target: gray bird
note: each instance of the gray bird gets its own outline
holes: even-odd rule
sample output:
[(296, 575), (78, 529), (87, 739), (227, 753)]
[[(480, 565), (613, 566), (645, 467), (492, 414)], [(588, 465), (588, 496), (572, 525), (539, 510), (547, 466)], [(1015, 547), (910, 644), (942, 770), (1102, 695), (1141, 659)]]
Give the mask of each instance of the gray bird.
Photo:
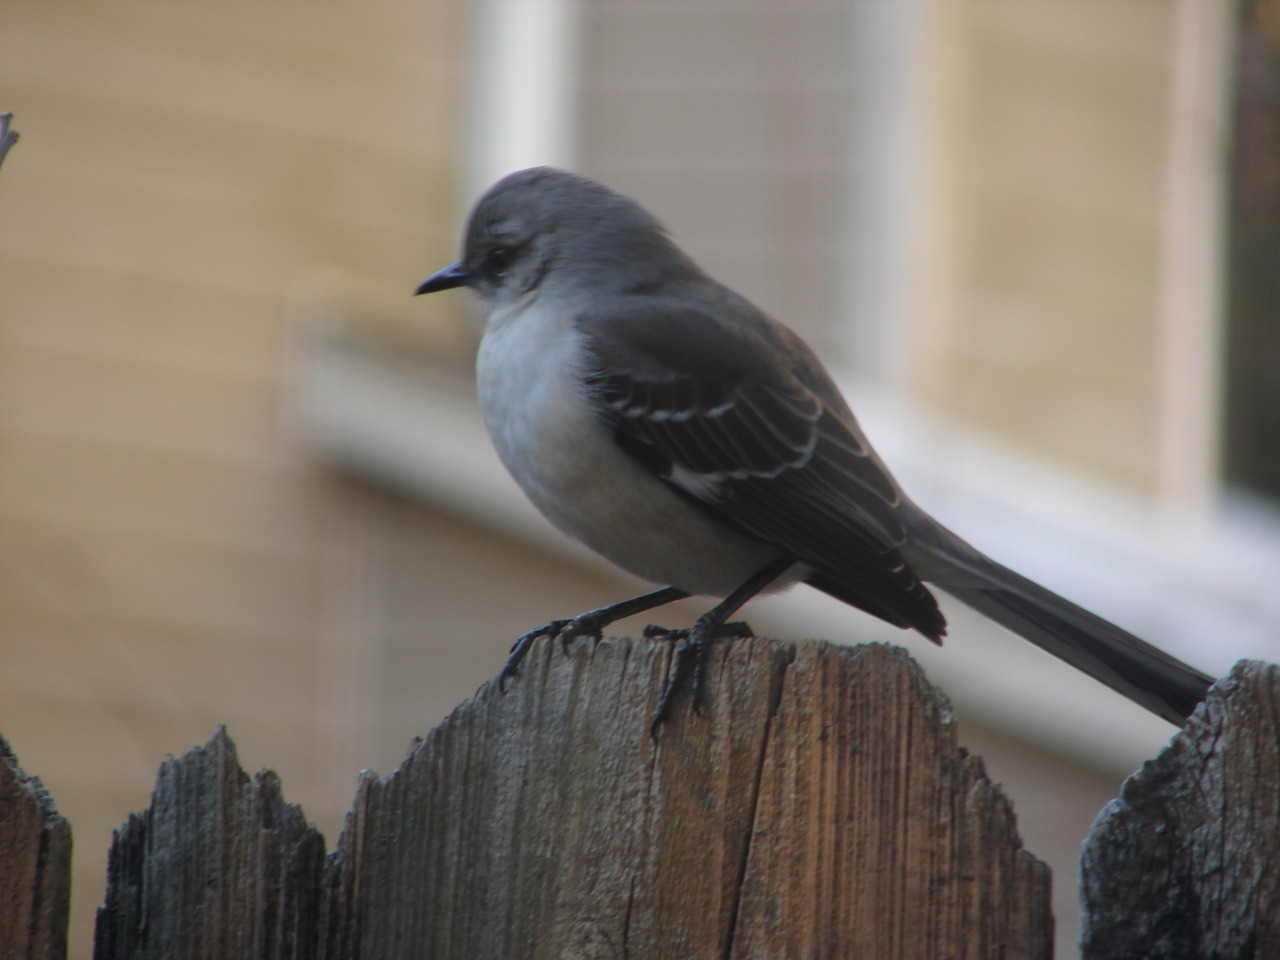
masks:
[(517, 640), (499, 678), (505, 684), (536, 637), (598, 637), (611, 622), (697, 593), (724, 598), (680, 636), (674, 668), (654, 721), (662, 723), (682, 689), (690, 685), (697, 705), (708, 646), (715, 637), (735, 631), (726, 621), (753, 596), (803, 582), (901, 628), (911, 628), (940, 644), (946, 625), (928, 582), (1176, 725), (1181, 725), (1207, 692), (1211, 678), (982, 554), (910, 501), (879, 458), (817, 356), (796, 334), (702, 271), (639, 204), (592, 180), (547, 167), (513, 172), (486, 192), (469, 216), (462, 259), (421, 283), (418, 295), (466, 285), (480, 298), (488, 317), (477, 360), (478, 395), (484, 419), (503, 463), (532, 502), (556, 526), (624, 569), (664, 588), (531, 631)]

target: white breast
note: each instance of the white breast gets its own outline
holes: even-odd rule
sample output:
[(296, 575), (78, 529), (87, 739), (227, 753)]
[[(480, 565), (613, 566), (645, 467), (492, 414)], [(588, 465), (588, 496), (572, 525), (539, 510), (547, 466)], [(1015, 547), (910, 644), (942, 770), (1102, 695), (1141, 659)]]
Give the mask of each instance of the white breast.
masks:
[(645, 579), (691, 592), (722, 596), (736, 588), (777, 554), (767, 545), (745, 538), (709, 518), (633, 461), (619, 447), (586, 402), (576, 359), (581, 356), (580, 335), (564, 313), (535, 301), (491, 316), (477, 359), (477, 381), (482, 414), (503, 463), (533, 503), (557, 527), (630, 572)]

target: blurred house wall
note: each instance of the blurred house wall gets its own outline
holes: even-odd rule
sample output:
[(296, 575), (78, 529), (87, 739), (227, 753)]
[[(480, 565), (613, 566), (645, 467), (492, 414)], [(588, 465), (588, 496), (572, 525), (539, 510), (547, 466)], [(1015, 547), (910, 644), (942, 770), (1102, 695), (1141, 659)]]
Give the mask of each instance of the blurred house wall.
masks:
[[(42, 778), (74, 825), (76, 849), (74, 956), (88, 956), (87, 928), (100, 892), (111, 831), (130, 810), (144, 807), (157, 764), (228, 723), (249, 765), (279, 768), (289, 794), (334, 837), (360, 766), (395, 763), (406, 747), (404, 733), (376, 756), (380, 671), (362, 658), (359, 639), (381, 594), (367, 572), (391, 541), (437, 538), (428, 517), (405, 525), (398, 500), (321, 468), (301, 443), (287, 416), (297, 298), (318, 288), (389, 308), (363, 312), (407, 329), (411, 292), (422, 272), (453, 253), (453, 223), (436, 212), (448, 207), (459, 158), (464, 18), (460, 3), (14, 2), (0, 8), (0, 104), (14, 113), (21, 140), (0, 172), (0, 726), (28, 769)], [(424, 716), (435, 720), (459, 695), (451, 686)], [(445, 565), (440, 552), (421, 558), (420, 579)], [(412, 321), (429, 327), (429, 304)]]
[[(300, 340), (325, 326), (464, 368), (472, 338), (463, 297), (410, 299), (418, 280), (454, 258), (467, 178), (466, 107), (476, 63), (467, 2), (115, 2), (11, 0), (0, 7), (0, 109), (13, 110), (23, 138), (0, 172), (0, 729), (72, 820), (76, 838), (76, 953), (84, 956), (112, 827), (145, 802), (157, 762), (229, 724), (248, 767), (272, 766), (333, 842), (360, 767), (387, 770), (451, 706), (493, 674), (516, 631), (617, 598), (621, 581), (572, 566), (319, 460), (292, 416)], [(1161, 273), (1165, 246), (1161, 176), (1168, 140), (1173, 0), (915, 3), (907, 21), (881, 20), (892, 2), (583, 2), (580, 168), (642, 198), (714, 272), (804, 331), (833, 361), (884, 381), (944, 423), (975, 422), (1062, 465), (1147, 496), (1157, 485)], [(1030, 848), (1055, 862), (1061, 926), (1070, 940), (1074, 848), (1114, 779), (1016, 743), (1017, 731), (968, 730), (1014, 798)], [(920, 46), (929, 56), (889, 84), (904, 105), (914, 96), (924, 129), (907, 129), (878, 101), (875, 35)], [(866, 138), (885, 135), (928, 151), (924, 158), (882, 152), (867, 170)], [(885, 243), (916, 265), (868, 297), (866, 284), (883, 283)], [(912, 232), (885, 238), (899, 203), (911, 203)]]
[[(584, 5), (581, 159), (587, 171), (644, 198), (717, 275), (799, 329), (831, 360), (866, 377), (897, 382), (929, 416), (977, 425), (1068, 469), (1152, 498), (1165, 482), (1162, 443), (1168, 271), (1186, 270), (1170, 244), (1170, 209), (1180, 185), (1173, 179), (1180, 70), (1177, 30), (1186, 3), (1152, 0), (1091, 4), (1062, 0), (889, 3), (872, 0), (725, 4), (716, 0), (602, 0)], [(907, 263), (897, 296), (860, 297)], [(891, 197), (891, 210), (876, 209), (876, 195)]]
[[(642, 199), (711, 273), (802, 332), (829, 364), (915, 408), (937, 432), (979, 430), (1062, 471), (1154, 504), (1166, 487), (1195, 486), (1169, 477), (1164, 430), (1169, 394), (1168, 272), (1188, 270), (1171, 241), (1170, 205), (1182, 186), (1173, 179), (1180, 90), (1177, 32), (1187, 5), (1167, 0), (1125, 0), (1100, 5), (1063, 0), (719, 2), (715, 0), (599, 0), (582, 4), (579, 151), (582, 170)], [(1075, 937), (1074, 852), (1108, 787), (1106, 779), (1068, 769), (970, 724), (966, 735), (1013, 792), (1028, 847), (1053, 861), (1060, 950), (1067, 956)], [(1172, 469), (1205, 470), (1187, 458)], [(1193, 423), (1180, 439), (1191, 449)], [(950, 655), (961, 655), (959, 631)]]
[(1170, 176), (1178, 89), (1175, 35), (1179, 3), (1136, 0), (1106, 4), (981, 0), (962, 4), (937, 4), (937, 120), (931, 173), (939, 215), (932, 309), (921, 331), (924, 346), (915, 379), (918, 394), (934, 412), (983, 424), (1069, 470), (1083, 471), (1151, 498), (1162, 484), (1162, 367), (1166, 351), (1166, 271), (1186, 268), (1171, 249), (1168, 216), (1176, 185)]

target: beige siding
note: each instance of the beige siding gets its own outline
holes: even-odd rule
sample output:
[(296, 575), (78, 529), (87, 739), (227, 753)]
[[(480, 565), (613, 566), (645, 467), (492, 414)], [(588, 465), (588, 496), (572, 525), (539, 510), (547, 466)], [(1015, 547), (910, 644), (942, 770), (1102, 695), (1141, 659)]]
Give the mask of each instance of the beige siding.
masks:
[[(323, 300), (316, 287), (383, 305), (373, 323), (425, 329), (442, 311), (408, 297), (418, 278), (453, 252), (450, 190), (457, 170), (465, 19), (460, 3), (14, 2), (0, 9), (0, 109), (13, 110), (22, 139), (0, 172), (0, 727), (29, 769), (43, 778), (74, 825), (76, 845), (74, 956), (88, 956), (87, 932), (100, 890), (111, 829), (145, 802), (157, 762), (229, 723), (248, 764), (280, 767), (289, 793), (333, 836), (359, 766), (395, 762), (408, 732), (382, 747), (380, 672), (357, 669), (378, 654), (365, 593), (370, 559), (402, 533), (378, 518), (405, 511), (382, 494), (337, 480), (312, 462), (289, 418), (291, 340), (300, 296)], [(453, 686), (422, 706), (412, 730), (420, 732), (470, 688)], [(411, 535), (430, 537), (431, 518), (423, 515)]]
[[(74, 956), (84, 956), (112, 827), (145, 802), (157, 761), (229, 724), (247, 767), (277, 767), (287, 790), (333, 839), (360, 766), (386, 770), (446, 710), (494, 672), (515, 631), (618, 599), (618, 587), (315, 463), (290, 412), (297, 332), (331, 314), (366, 329), (461, 353), (461, 296), (414, 302), (407, 292), (455, 255), (469, 5), (460, 0), (197, 3), (193, 0), (7, 0), (0, 8), (0, 109), (13, 110), (23, 138), (0, 172), (0, 729), (73, 821), (76, 837)], [(995, 3), (932, 4), (952, 12), (935, 24), (948, 68), (940, 119), (949, 170), (937, 179), (930, 234), (947, 253), (923, 340), (911, 342), (921, 393), (946, 417), (953, 412), (1140, 487), (1148, 482), (1157, 271), (1167, 3)], [(848, 59), (863, 56), (850, 3), (591, 3), (585, 12), (583, 168), (636, 193), (672, 219), (711, 267), (829, 347), (843, 345), (848, 253), (879, 238), (845, 234), (858, 220), (847, 178), (858, 157), (847, 114), (869, 110)], [(1063, 900), (1069, 902), (1074, 842), (1109, 785), (1054, 759), (1030, 758), (995, 735), (979, 741), (1021, 805), (1034, 807), (1028, 845), (1055, 858)], [(697, 601), (660, 618), (687, 624)]]
[[(914, 65), (896, 64), (881, 48), (902, 29), (883, 4), (871, 2), (602, 2), (585, 7), (581, 149), (585, 170), (644, 198), (709, 270), (802, 332), (824, 352), (865, 377), (903, 387), (932, 416), (965, 420), (1076, 471), (1152, 496), (1160, 484), (1164, 356), (1166, 272), (1170, 268), (1169, 177), (1176, 89), (1175, 1), (945, 0), (920, 7)], [(917, 154), (901, 156), (915, 180), (886, 221), (874, 194), (897, 189), (880, 139), (897, 135), (901, 124)], [(880, 250), (901, 241), (894, 225), (911, 218), (903, 295), (865, 296), (904, 262)], [(925, 107), (920, 118), (883, 116), (898, 82), (918, 98), (896, 105), (901, 114)], [(914, 70), (914, 79), (894, 81), (894, 70)]]
[(988, 427), (1046, 456), (1150, 494), (1158, 483), (1163, 271), (1166, 267), (1166, 164), (1171, 141), (1174, 3), (1154, 0), (1093, 4), (1060, 0), (974, 2), (933, 4), (938, 17), (929, 75), (937, 107), (932, 164), (934, 287), (927, 292), (928, 313), (918, 335), (921, 362), (916, 368), (916, 394), (943, 416), (958, 416)]
[(873, 51), (858, 46), (858, 21), (865, 4), (823, 1), (723, 3), (719, 0), (604, 0), (584, 5), (582, 161), (586, 172), (637, 196), (658, 215), (708, 271), (800, 331), (814, 346), (830, 348), (845, 339), (841, 324), (879, 318), (847, 317), (845, 282), (850, 262), (849, 218), (854, 214), (849, 178), (862, 154), (856, 149), (857, 121), (872, 110), (858, 96), (871, 96), (857, 84)]

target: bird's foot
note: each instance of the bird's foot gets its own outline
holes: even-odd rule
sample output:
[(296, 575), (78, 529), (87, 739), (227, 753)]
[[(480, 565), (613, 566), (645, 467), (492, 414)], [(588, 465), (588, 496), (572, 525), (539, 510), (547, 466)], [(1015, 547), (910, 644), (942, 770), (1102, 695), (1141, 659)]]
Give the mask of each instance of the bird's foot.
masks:
[(673, 630), (651, 627), (647, 627), (644, 633), (646, 637), (678, 641), (672, 670), (665, 691), (651, 722), (650, 735), (656, 738), (659, 727), (670, 718), (674, 704), (686, 688), (691, 692), (693, 712), (701, 715), (705, 706), (705, 679), (707, 662), (712, 642), (719, 638), (740, 639), (754, 636), (749, 624), (741, 621), (719, 624), (704, 617), (695, 622), (692, 627)]
[(567, 655), (571, 641), (582, 637), (598, 642), (602, 639), (604, 627), (613, 621), (605, 610), (595, 610), (581, 615), (571, 620), (565, 621), (559, 621), (561, 625), (556, 634), (562, 649)]
[(554, 620), (543, 626), (530, 631), (522, 635), (515, 641), (499, 674), (497, 680), (500, 692), (504, 692), (507, 681), (517, 673), (520, 665), (534, 642), (545, 636), (555, 636), (570, 621), (564, 619)]
[(608, 624), (602, 615), (604, 611), (596, 610), (571, 619), (558, 619), (524, 634), (516, 640), (498, 677), (499, 690), (504, 692), (507, 681), (517, 673), (520, 665), (534, 642), (543, 637), (552, 637), (558, 639), (563, 650), (567, 655), (570, 642), (580, 637), (587, 637), (596, 641), (601, 640), (603, 627)]

